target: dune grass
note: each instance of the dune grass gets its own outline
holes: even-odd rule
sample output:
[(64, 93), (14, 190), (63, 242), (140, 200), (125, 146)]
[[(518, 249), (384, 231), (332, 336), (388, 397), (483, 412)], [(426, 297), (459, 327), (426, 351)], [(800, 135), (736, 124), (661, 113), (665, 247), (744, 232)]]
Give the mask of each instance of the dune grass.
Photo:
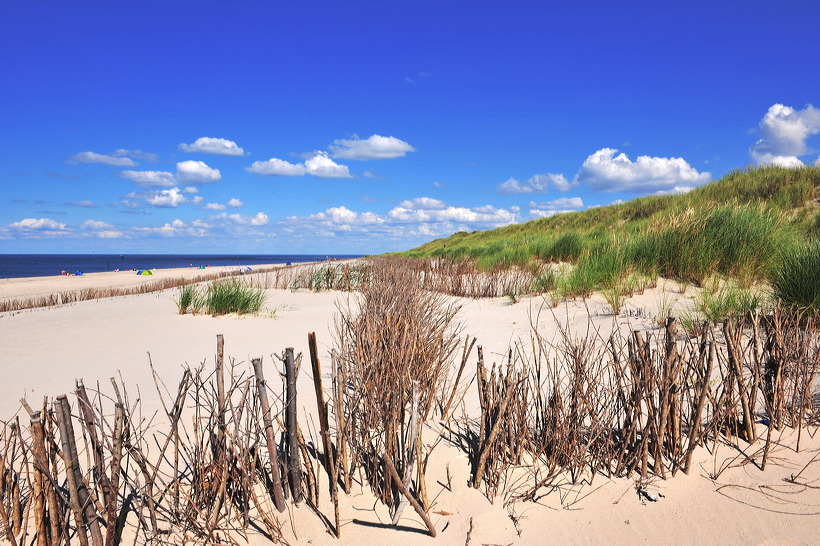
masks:
[(795, 306), (815, 314), (820, 314), (820, 240), (815, 239), (802, 245), (792, 248), (782, 256), (782, 264), (773, 274), (771, 280), (773, 291), (773, 296), (783, 304)]
[(232, 313), (240, 314), (252, 314), (261, 310), (266, 298), (264, 289), (252, 286), (237, 279), (229, 279), (231, 280), (214, 282), (209, 285), (203, 297), (203, 308), (206, 313), (216, 316)]
[(190, 284), (180, 287), (179, 296), (175, 300), (180, 315), (190, 312), (194, 314), (204, 313), (216, 316), (233, 313), (240, 314), (254, 314), (261, 310), (266, 300), (265, 289), (260, 286), (255, 286), (239, 279), (230, 279), (212, 282), (202, 289), (198, 289), (196, 285)]
[(810, 241), (820, 237), (820, 166), (790, 169), (769, 166), (733, 172), (717, 181), (682, 195), (642, 197), (625, 203), (563, 214), (482, 232), (458, 233), (400, 254), (410, 258), (441, 257), (474, 262), (480, 270), (491, 271), (501, 268), (533, 269), (533, 264), (570, 263), (568, 273), (553, 280), (560, 297), (586, 296), (595, 290), (603, 290), (616, 305), (622, 293), (629, 293), (633, 288), (630, 278), (639, 277), (652, 279), (661, 276), (701, 287), (713, 276), (729, 277), (738, 287), (747, 289), (761, 281), (779, 285), (777, 296), (785, 304), (814, 309), (820, 308), (820, 284), (806, 271), (817, 251)]

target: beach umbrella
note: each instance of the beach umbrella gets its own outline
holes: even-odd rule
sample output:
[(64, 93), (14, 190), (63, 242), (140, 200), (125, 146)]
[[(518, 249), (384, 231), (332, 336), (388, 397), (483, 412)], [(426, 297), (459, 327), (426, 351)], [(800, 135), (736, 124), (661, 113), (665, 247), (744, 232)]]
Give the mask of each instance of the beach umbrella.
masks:
[(152, 275), (153, 273), (149, 270), (145, 269), (147, 270), (139, 270), (137, 273), (137, 275)]

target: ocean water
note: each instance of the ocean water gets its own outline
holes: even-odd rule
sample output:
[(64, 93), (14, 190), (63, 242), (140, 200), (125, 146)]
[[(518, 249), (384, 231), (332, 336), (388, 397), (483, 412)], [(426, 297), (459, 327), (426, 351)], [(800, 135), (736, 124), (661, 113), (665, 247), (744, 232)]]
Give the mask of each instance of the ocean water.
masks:
[(129, 269), (179, 268), (198, 267), (202, 265), (215, 267), (240, 265), (252, 267), (257, 264), (278, 264), (292, 262), (310, 262), (327, 260), (328, 258), (342, 259), (360, 257), (352, 255), (223, 255), (165, 254), (143, 255), (126, 254), (122, 255), (88, 254), (0, 254), (0, 278), (37, 277), (59, 275), (64, 271), (74, 274), (78, 271), (85, 273), (102, 272)]

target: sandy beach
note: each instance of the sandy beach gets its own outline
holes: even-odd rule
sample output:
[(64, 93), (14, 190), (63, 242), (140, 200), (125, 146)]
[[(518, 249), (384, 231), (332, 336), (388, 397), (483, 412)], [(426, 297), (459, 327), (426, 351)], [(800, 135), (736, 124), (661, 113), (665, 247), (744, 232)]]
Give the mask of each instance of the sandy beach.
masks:
[[(392, 528), (386, 508), (358, 484), (341, 502), (342, 540), (332, 538), (315, 514), (304, 504), (281, 516), (285, 538), (292, 544), (464, 544), (469, 535), (470, 544), (587, 544), (596, 542), (620, 544), (814, 544), (820, 531), (820, 463), (810, 464), (802, 474), (810, 486), (799, 486), (783, 480), (803, 469), (820, 451), (820, 438), (803, 430), (800, 453), (794, 452), (797, 431), (786, 430), (777, 440), (765, 473), (745, 458), (759, 450), (762, 444), (719, 445), (715, 451), (696, 450), (692, 473), (663, 479), (653, 478), (648, 488), (663, 495), (655, 502), (646, 502), (637, 495), (634, 480), (595, 476), (591, 483), (561, 487), (533, 502), (506, 503), (502, 493), (491, 502), (481, 492), (468, 486), (469, 464), (465, 453), (446, 441), (435, 447), (427, 471), (432, 520), (439, 537), (430, 539), (420, 518), (410, 509), (405, 511), (398, 528)], [(261, 357), (271, 379), (282, 366), (276, 358), (287, 346), (307, 356), (307, 333), (316, 332), (325, 375), (329, 377), (329, 353), (334, 343), (334, 315), (351, 294), (268, 289), (264, 311), (254, 316), (179, 315), (174, 301), (177, 290), (81, 302), (63, 306), (0, 314), (0, 415), (5, 421), (17, 414), (26, 425), (29, 418), (20, 407), (20, 397), (37, 407), (47, 397), (73, 393), (75, 379), (83, 379), (87, 388), (111, 394), (110, 377), (122, 378), (131, 398), (140, 397), (143, 416), (161, 410), (149, 362), (172, 393), (186, 366), (213, 368), (217, 334), (224, 335), (226, 360), (235, 364), (237, 373), (247, 373), (251, 358)], [(507, 299), (457, 300), (464, 335), (476, 336), (489, 363), (501, 361), (512, 343), (529, 340), (532, 324), (547, 338), (556, 336), (556, 320), (580, 329), (591, 325), (607, 333), (614, 328), (648, 330), (657, 327), (653, 319), (662, 296), (663, 285), (627, 301), (632, 312), (613, 318), (600, 296), (551, 308), (539, 297), (527, 297), (512, 305)], [(80, 287), (130, 286), (168, 276), (197, 276), (200, 269), (155, 270), (155, 276), (143, 278), (128, 272), (0, 281), (0, 298), (33, 297)], [(309, 366), (304, 366), (298, 382), (300, 415), (316, 415)], [(465, 398), (466, 411), (475, 411), (477, 400), (473, 385)], [(251, 545), (268, 543), (258, 532), (247, 538)], [(320, 509), (326, 514), (333, 514), (326, 494)], [(430, 423), (424, 437), (435, 438), (436, 425)], [(466, 373), (473, 374), (476, 359), (472, 359)], [(760, 436), (765, 436), (765, 425), (758, 424)]]

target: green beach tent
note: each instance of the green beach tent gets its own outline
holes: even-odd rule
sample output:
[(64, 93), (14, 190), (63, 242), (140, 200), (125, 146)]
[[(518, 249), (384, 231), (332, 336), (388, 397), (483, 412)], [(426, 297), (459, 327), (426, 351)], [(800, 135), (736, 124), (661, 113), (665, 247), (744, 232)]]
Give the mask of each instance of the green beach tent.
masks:
[(150, 275), (154, 274), (149, 270), (147, 269), (145, 270), (139, 270), (137, 273), (137, 275)]

